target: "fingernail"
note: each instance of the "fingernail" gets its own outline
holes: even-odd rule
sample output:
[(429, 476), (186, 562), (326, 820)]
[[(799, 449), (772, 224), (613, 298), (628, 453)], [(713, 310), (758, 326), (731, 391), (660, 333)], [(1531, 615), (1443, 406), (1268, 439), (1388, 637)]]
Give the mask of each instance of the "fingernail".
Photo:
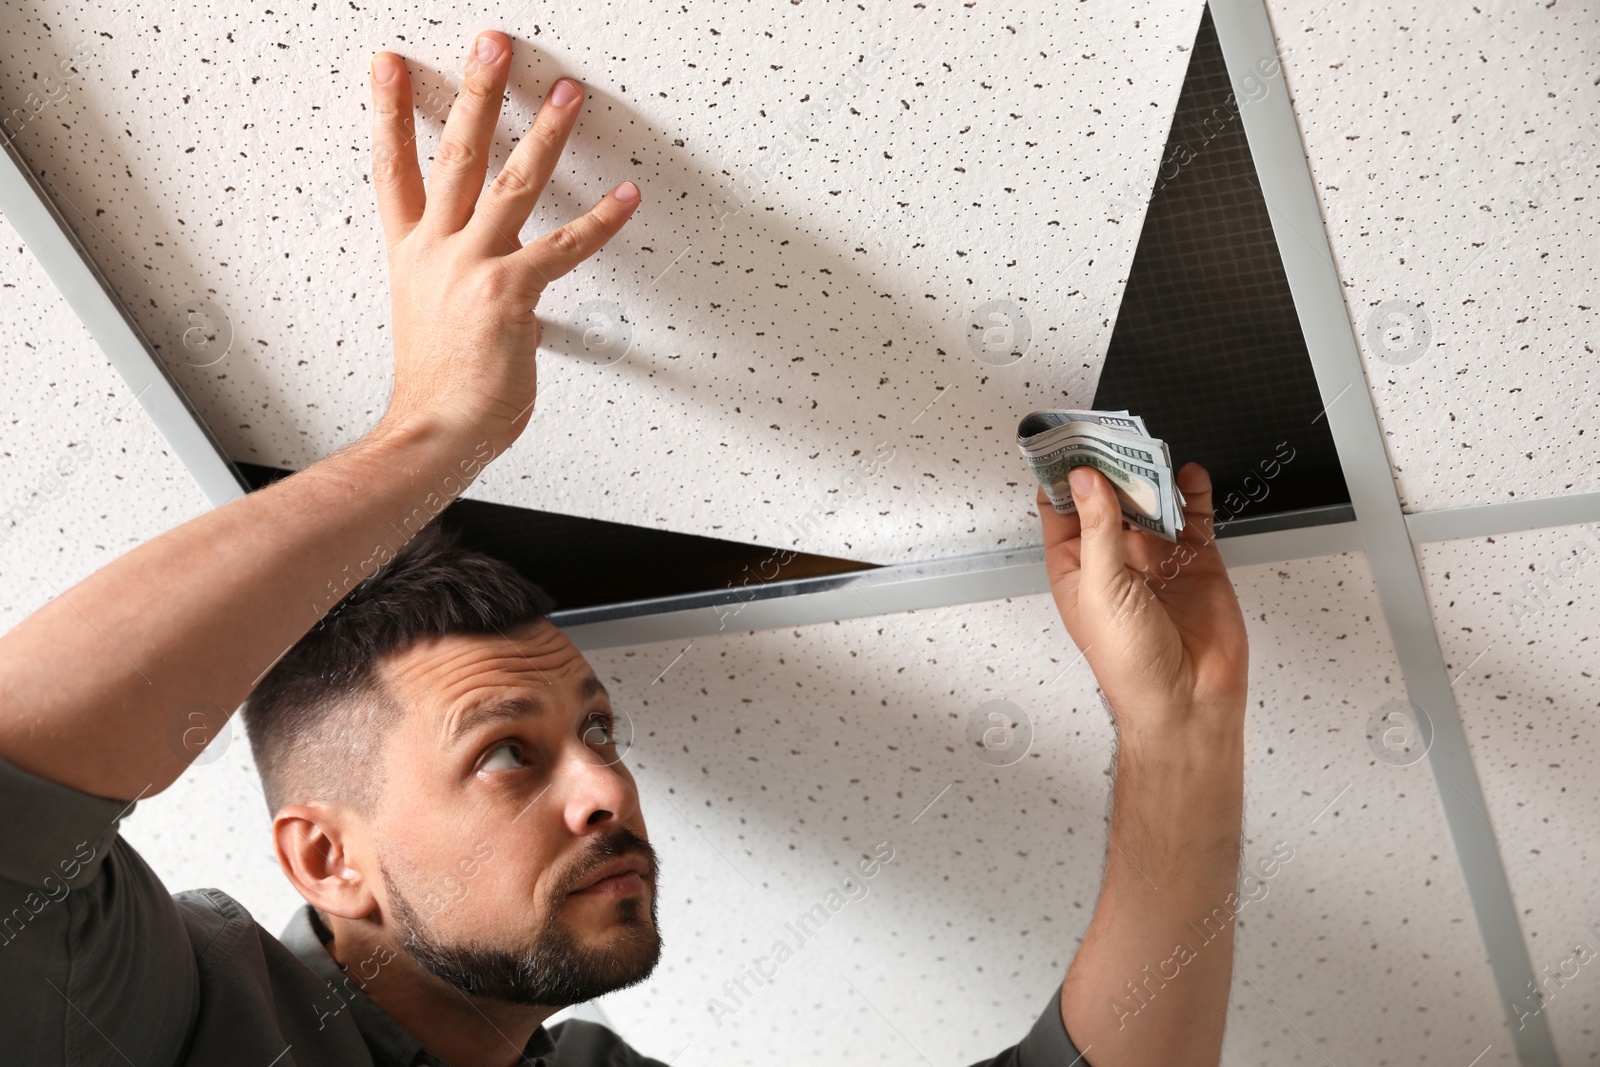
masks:
[(1069, 474), (1069, 484), (1074, 495), (1078, 497), (1086, 497), (1093, 489), (1093, 477), (1089, 470), (1081, 465), (1073, 468)]
[(499, 45), (493, 38), (486, 35), (478, 38), (476, 46), (476, 57), (479, 62), (487, 64), (493, 62), (499, 53)]
[(621, 184), (615, 191), (613, 195), (619, 202), (630, 203), (637, 201), (640, 195), (638, 188), (634, 183), (628, 181)]
[(549, 102), (553, 107), (563, 107), (577, 99), (581, 95), (577, 86), (571, 81), (567, 79), (562, 79), (557, 82), (550, 95)]
[(393, 80), (399, 70), (399, 64), (392, 54), (385, 52), (376, 53), (372, 62), (372, 71), (377, 84), (386, 84)]

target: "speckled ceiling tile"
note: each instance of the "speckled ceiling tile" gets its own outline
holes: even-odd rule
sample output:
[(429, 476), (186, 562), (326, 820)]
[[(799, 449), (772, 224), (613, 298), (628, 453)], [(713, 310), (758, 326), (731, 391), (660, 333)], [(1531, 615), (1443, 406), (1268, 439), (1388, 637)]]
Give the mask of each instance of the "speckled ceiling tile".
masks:
[[(0, 90), (26, 105), (18, 141), (233, 457), (296, 468), (364, 431), (384, 409), (390, 382), (384, 252), (365, 172), (368, 56), (382, 46), (407, 54), (417, 75), (420, 147), (430, 157), (473, 30), (501, 26), (519, 41), (492, 166), (503, 160), (558, 74), (582, 79), (590, 101), (528, 238), (576, 214), (625, 177), (641, 184), (645, 203), (623, 236), (548, 293), (540, 404), (531, 430), (473, 489), (482, 499), (881, 562), (955, 555), (1031, 540), (1033, 491), (1012, 439), (1017, 418), (1031, 408), (1091, 400), (1202, 5), (1197, 2), (1037, 5), (1029, 12), (970, 3), (571, 5), (318, 5), (286, 9), (45, 2), (9, 18)], [(188, 301), (204, 300), (232, 337), (224, 356), (179, 345)], [(1010, 304), (1014, 336), (980, 333), (968, 321), (993, 300)]]
[(1247, 756), (1247, 863), (1281, 840), (1297, 850), (1294, 864), (1285, 865), (1283, 893), (1255, 922), (1243, 919), (1226, 1062), (1257, 1067), (1289, 1063), (1431, 1065), (1517, 1063), (1431, 774), (1424, 762), (1403, 764), (1367, 740), (1372, 715), (1405, 692), (1365, 556), (1346, 555), (1236, 569), (1232, 572), (1251, 628), (1252, 728)]
[[(1091, 913), (1100, 873), (1109, 724), (1047, 596), (806, 627), (594, 653), (590, 658), (634, 718), (633, 766), (664, 866), (662, 918), (668, 948), (656, 981), (606, 999), (611, 1020), (638, 1046), (668, 1060), (707, 1065), (743, 1063), (777, 1046), (789, 1062), (919, 1062), (908, 1041), (935, 1063), (967, 1063), (1020, 1038), (1065, 970)], [(1246, 863), (1288, 855), (1270, 877), (1247, 882), (1225, 1063), (1232, 1067), (1322, 1062), (1460, 1067), (1492, 1045), (1479, 1064), (1514, 1063), (1479, 937), (1426, 767), (1380, 763), (1365, 741), (1369, 714), (1403, 690), (1363, 559), (1346, 555), (1235, 571), (1253, 640)], [(1007, 699), (1023, 709), (1034, 735), (1028, 755), (1012, 766), (985, 766), (966, 745), (966, 728), (981, 705)], [(895, 857), (804, 944), (787, 927), (839, 885), (851, 866), (883, 844)], [(746, 974), (782, 940), (794, 950), (768, 984)], [(742, 980), (749, 995), (737, 997), (723, 986)]]
[(206, 510), (209, 506), (185, 469), (167, 451), (163, 438), (4, 216), (0, 216), (0, 376), (7, 394), (0, 423), (0, 629), (8, 629), (50, 599), (129, 549)]
[(1283, 64), (1402, 499), (1408, 511), (1599, 490), (1600, 326), (1594, 236), (1600, 228), (1600, 136), (1592, 117), (1600, 110), (1600, 38), (1586, 5), (1495, 2), (1467, 4), (1357, 0), (1269, 0)]
[(1425, 545), (1423, 556), (1430, 597), (1455, 685), (1500, 850), (1527, 935), (1532, 964), (1545, 1000), (1527, 999), (1517, 1005), (1518, 1017), (1544, 1012), (1565, 1065), (1600, 1063), (1600, 900), (1593, 877), (1600, 859), (1595, 827), (1600, 824), (1600, 796), (1593, 757), (1600, 740), (1600, 529), (1591, 524)]

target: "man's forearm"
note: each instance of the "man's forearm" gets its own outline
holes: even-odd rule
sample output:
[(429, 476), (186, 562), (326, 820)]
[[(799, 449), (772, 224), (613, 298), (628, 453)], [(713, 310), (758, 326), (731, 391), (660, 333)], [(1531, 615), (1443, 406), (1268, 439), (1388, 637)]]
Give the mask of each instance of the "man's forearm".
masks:
[(196, 753), (181, 740), (197, 709), (214, 709), (204, 722), (213, 736), (270, 666), (364, 577), (369, 575), (468, 485), (493, 456), (491, 448), (418, 420), (403, 428), (382, 422), (374, 432), (308, 468), (232, 503), (198, 516), (116, 559), (33, 613), (0, 639), (0, 756), (32, 773), (95, 794), (129, 800), (161, 791), (176, 779)]
[(1071, 1037), (1093, 1067), (1129, 1065), (1215, 1065), (1219, 1059), (1231, 979), (1242, 810), (1242, 731), (1231, 714), (1212, 724), (1177, 735), (1145, 736), (1124, 726), (1119, 742), (1106, 875), (1095, 914), (1063, 987), (1063, 1017)]

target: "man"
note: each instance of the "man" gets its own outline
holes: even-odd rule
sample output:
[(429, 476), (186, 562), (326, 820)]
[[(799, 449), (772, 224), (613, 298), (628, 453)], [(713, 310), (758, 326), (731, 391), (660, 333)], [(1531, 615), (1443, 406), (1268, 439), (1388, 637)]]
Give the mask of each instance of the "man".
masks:
[[(576, 120), (583, 90), (561, 79), (496, 179), (484, 189), (487, 155), (507, 80), (510, 38), (493, 32), (479, 36), (425, 189), (415, 154), (409, 77), (398, 57), (380, 52), (373, 61), (375, 183), (388, 245), (395, 342), (394, 390), (386, 414), (366, 437), (301, 472), (175, 528), (90, 575), (0, 639), (0, 1046), (9, 1064), (502, 1065), (656, 1065), (594, 1023), (542, 1024), (558, 1009), (643, 980), (657, 963), (656, 867), (634, 783), (614, 744), (609, 696), (577, 650), (544, 616), (549, 602), (505, 565), (454, 548), (429, 521), (528, 424), (535, 396), (536, 303), (544, 287), (599, 250), (639, 206), (638, 188), (619, 184), (585, 216), (523, 247), (518, 238)], [(1178, 473), (1190, 512), (1176, 549), (1122, 525), (1110, 483), (1085, 467), (1071, 481), (1079, 514), (1061, 517), (1038, 495), (1051, 589), (1069, 632), (1098, 678), (1118, 728), (1114, 805), (1103, 890), (1080, 950), (1035, 1027), (995, 1064), (1215, 1065), (1220, 1053), (1232, 963), (1232, 905), (1238, 875), (1247, 654), (1242, 615), (1211, 535), (1211, 488), (1193, 463)], [(165, 789), (246, 698), (245, 718), (271, 812), (278, 862), (306, 902), (278, 941), (214, 888), (170, 895), (116, 829), (138, 800)]]

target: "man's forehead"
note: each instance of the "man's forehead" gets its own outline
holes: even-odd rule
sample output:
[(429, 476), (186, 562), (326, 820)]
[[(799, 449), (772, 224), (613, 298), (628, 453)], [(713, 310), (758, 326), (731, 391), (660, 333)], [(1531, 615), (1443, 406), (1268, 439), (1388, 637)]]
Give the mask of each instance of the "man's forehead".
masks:
[(576, 691), (594, 673), (582, 655), (557, 627), (543, 619), (534, 624), (502, 634), (455, 634), (420, 641), (386, 659), (384, 666), (388, 682), (407, 704), (424, 704), (439, 714), (481, 689), (528, 686)]

